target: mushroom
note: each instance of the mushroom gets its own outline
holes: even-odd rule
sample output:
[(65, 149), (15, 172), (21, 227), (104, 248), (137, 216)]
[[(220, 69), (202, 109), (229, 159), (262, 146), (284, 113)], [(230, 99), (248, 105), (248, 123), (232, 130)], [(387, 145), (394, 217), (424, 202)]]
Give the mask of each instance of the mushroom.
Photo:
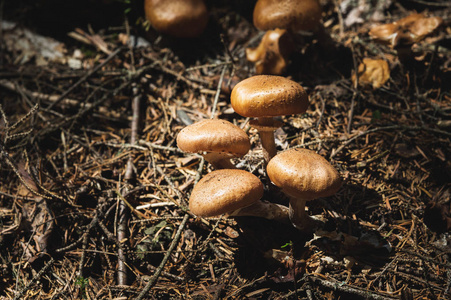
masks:
[[(258, 0), (254, 8), (253, 17), (253, 22), (255, 27), (263, 31), (268, 31), (264, 36), (260, 44), (257, 48), (248, 50), (246, 53), (247, 59), (252, 62), (253, 60), (252, 52), (256, 49), (267, 48), (269, 53), (274, 55), (272, 49), (276, 43), (280, 53), (275, 56), (280, 56), (279, 60), (286, 61), (294, 49), (294, 43), (293, 34), (300, 31), (318, 31), (320, 23), (322, 11), (320, 4), (317, 0), (305, 0), (301, 1), (295, 0), (282, 0), (278, 1), (268, 0)], [(262, 55), (256, 64), (256, 74), (266, 74), (281, 75), (285, 68), (271, 68), (271, 60)], [(275, 30), (284, 30), (283, 35), (283, 39), (279, 42), (268, 43), (269, 37), (274, 35)]]
[(257, 118), (249, 123), (258, 130), (262, 145), (264, 158), (266, 163), (277, 154), (274, 137), (274, 130), (281, 126), (281, 121), (275, 121), (273, 117), (278, 116), (304, 113), (309, 105), (308, 97), (302, 86), (295, 82), (284, 77), (271, 75), (256, 75), (240, 82), (233, 88), (231, 96), (231, 104), (236, 113), (242, 116)]
[(229, 216), (252, 216), (261, 217), (278, 221), (289, 224), (288, 207), (260, 200), (264, 192), (264, 188), (262, 183), (256, 176), (249, 172), (243, 170), (233, 169), (222, 169), (213, 171), (204, 176), (194, 187), (190, 196), (189, 203), (189, 207), (192, 213), (198, 216), (205, 217), (211, 217), (226, 214)]
[(255, 63), (256, 74), (260, 74), (279, 75), (283, 73), (288, 63), (287, 61), (289, 56), (293, 50), (293, 42), (285, 29), (268, 30), (263, 37), (257, 48), (246, 48), (246, 57), (248, 61)]
[(236, 168), (230, 161), (231, 158), (244, 156), (250, 149), (250, 143), (248, 135), (239, 127), (225, 120), (215, 119), (206, 119), (187, 126), (178, 133), (177, 140), (177, 145), (182, 151), (192, 153), (200, 153), (215, 169), (228, 168)]
[(205, 29), (208, 22), (208, 14), (206, 6), (203, 0), (145, 0), (144, 5), (145, 14), (146, 18), (154, 29), (158, 31), (175, 37), (184, 38), (190, 38), (197, 37), (202, 34)]
[(327, 197), (336, 193), (341, 186), (342, 181), (336, 169), (323, 157), (308, 149), (294, 148), (280, 153), (270, 160), (267, 166), (267, 173), (272, 182), (281, 189), (283, 193), (289, 197), (289, 216), (293, 226), (303, 232), (311, 232), (318, 223), (305, 212), (305, 203), (320, 197)]
[(282, 29), (286, 29), (292, 32), (303, 31), (315, 31), (320, 24), (322, 11), (320, 4), (317, 0), (282, 0), (278, 1), (270, 0), (258, 0), (254, 8), (253, 15), (253, 22), (255, 27), (261, 30), (272, 30), (276, 28)]

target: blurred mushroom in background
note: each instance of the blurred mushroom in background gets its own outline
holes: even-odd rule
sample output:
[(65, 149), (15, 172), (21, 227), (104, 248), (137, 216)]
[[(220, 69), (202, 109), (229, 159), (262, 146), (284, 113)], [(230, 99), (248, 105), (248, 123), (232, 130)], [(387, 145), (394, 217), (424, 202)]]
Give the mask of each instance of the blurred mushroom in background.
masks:
[(208, 22), (208, 15), (207, 8), (203, 0), (145, 0), (144, 5), (145, 15), (151, 26), (157, 31), (178, 38), (194, 38), (200, 36), (204, 31)]

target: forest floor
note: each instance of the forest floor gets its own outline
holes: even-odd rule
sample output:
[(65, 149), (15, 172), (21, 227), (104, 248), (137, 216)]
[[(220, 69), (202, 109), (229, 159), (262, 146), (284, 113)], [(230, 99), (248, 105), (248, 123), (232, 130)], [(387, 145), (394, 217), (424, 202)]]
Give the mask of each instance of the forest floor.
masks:
[[(304, 34), (283, 75), (303, 85), (311, 102), (305, 114), (282, 117), (283, 126), (276, 131), (278, 151), (296, 147), (309, 148), (326, 158), (339, 172), (344, 184), (335, 195), (308, 202), (308, 214), (323, 216), (327, 221), (323, 230), (314, 235), (302, 234), (293, 227), (257, 217), (199, 218), (186, 207), (194, 184), (213, 169), (199, 155), (183, 153), (176, 146), (177, 133), (191, 123), (214, 117), (227, 120), (244, 128), (251, 139), (251, 152), (233, 163), (259, 177), (265, 186), (265, 200), (287, 205), (289, 200), (277, 195), (266, 178), (258, 135), (245, 118), (233, 112), (230, 103), (230, 89), (238, 82), (255, 74), (255, 66), (246, 60), (245, 49), (257, 45), (263, 34), (252, 25), (253, 1), (207, 1), (210, 24), (199, 39), (179, 40), (143, 27), (142, 1), (31, 1), (1, 1), (0, 64), (0, 299), (433, 299), (451, 299), (451, 179), (451, 9), (448, 1), (322, 1), (324, 31), (330, 39), (326, 46), (314, 35)], [(368, 33), (374, 25), (394, 22), (415, 12), (442, 19), (441, 25), (427, 36), (401, 49), (372, 40)], [(388, 63), (389, 77), (365, 75), (359, 67), (365, 59), (377, 59)], [(365, 76), (373, 78), (365, 85)]]

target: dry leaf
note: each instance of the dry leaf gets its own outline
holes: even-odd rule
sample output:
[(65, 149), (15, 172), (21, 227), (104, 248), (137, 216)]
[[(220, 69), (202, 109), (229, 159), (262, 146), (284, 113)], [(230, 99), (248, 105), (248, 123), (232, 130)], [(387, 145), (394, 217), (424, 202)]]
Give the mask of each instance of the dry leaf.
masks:
[(410, 33), (416, 36), (415, 40), (421, 40), (425, 38), (425, 37), (433, 32), (442, 24), (443, 20), (442, 18), (438, 17), (432, 17), (428, 18), (423, 18), (416, 21), (412, 24), (409, 28)]
[[(364, 58), (362, 63), (358, 66), (359, 84), (362, 85), (372, 85), (373, 89), (376, 89), (382, 86), (390, 77), (390, 72), (388, 64), (385, 60), (380, 59), (376, 59)], [(353, 81), (355, 81), (355, 75), (353, 75)]]
[(28, 29), (22, 27), (15, 23), (8, 21), (0, 21), (0, 28), (3, 32), (2, 41), (5, 45), (6, 49), (11, 52), (21, 54), (17, 56), (15, 63), (20, 64), (24, 64), (28, 62), (32, 59), (35, 59), (36, 64), (42, 66), (46, 65), (50, 62), (65, 62), (65, 54), (67, 51), (64, 45), (58, 41), (52, 38), (40, 35)]
[(417, 13), (413, 13), (399, 20), (394, 22), (393, 24), (395, 24), (400, 27), (407, 27), (411, 25), (415, 22), (421, 19), (425, 18), (426, 17), (422, 14)]
[(427, 17), (422, 14), (414, 13), (395, 22), (376, 26), (370, 29), (369, 34), (373, 39), (383, 43), (387, 43), (393, 47), (401, 45), (408, 45), (423, 40), (428, 35), (432, 33), (443, 23), (443, 19), (439, 17)]

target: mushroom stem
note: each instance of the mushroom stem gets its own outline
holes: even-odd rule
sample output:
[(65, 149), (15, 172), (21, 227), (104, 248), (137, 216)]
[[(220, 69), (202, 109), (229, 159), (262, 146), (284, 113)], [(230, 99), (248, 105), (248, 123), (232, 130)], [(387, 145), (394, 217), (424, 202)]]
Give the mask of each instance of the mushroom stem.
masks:
[(286, 224), (291, 225), (289, 214), (289, 208), (282, 205), (260, 200), (254, 203), (249, 206), (239, 209), (229, 213), (229, 216), (250, 216), (261, 217), (266, 219), (273, 220)]
[(289, 56), (294, 50), (294, 43), (290, 33), (285, 29), (268, 30), (263, 37), (259, 45), (255, 48), (246, 48), (246, 57), (249, 62), (255, 62), (256, 74), (265, 74), (280, 75), (284, 72), (287, 65)]
[(317, 220), (313, 219), (306, 213), (305, 208), (306, 202), (310, 199), (302, 199), (294, 197), (290, 197), (289, 208), (289, 217), (291, 222), (294, 227), (300, 231), (305, 233), (309, 233), (314, 232), (316, 227), (319, 225)]
[(230, 160), (231, 156), (221, 153), (208, 152), (205, 154), (203, 154), (204, 159), (210, 163), (215, 169), (236, 169), (236, 167)]
[(277, 153), (275, 142), (274, 131), (275, 127), (274, 126), (274, 119), (271, 117), (258, 117), (257, 122), (258, 126), (256, 126), (260, 136), (264, 158), (266, 163), (268, 163), (270, 159), (276, 155)]

